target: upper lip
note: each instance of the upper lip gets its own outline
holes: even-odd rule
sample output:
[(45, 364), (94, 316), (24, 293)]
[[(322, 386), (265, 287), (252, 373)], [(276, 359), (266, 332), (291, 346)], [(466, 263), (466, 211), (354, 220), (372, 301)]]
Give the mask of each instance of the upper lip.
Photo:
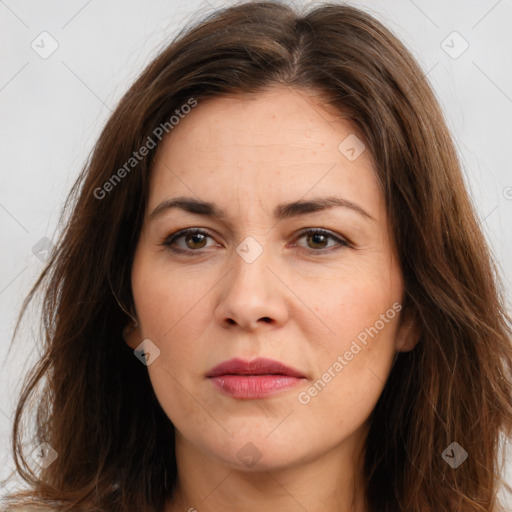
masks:
[(275, 360), (264, 358), (258, 358), (248, 361), (239, 358), (235, 358), (223, 362), (208, 371), (207, 377), (215, 377), (223, 375), (280, 375), (304, 378), (306, 376), (299, 371)]

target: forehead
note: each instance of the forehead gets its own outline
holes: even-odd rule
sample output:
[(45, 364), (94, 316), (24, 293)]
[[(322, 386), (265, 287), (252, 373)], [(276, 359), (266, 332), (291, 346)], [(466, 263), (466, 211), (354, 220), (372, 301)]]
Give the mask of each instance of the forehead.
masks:
[[(338, 192), (351, 201), (364, 203), (374, 218), (381, 216), (382, 199), (369, 153), (365, 150), (357, 157), (363, 143), (357, 136), (351, 123), (327, 108), (315, 95), (303, 90), (276, 87), (264, 93), (213, 98), (202, 101), (187, 115), (182, 118), (160, 145), (152, 172), (150, 188), (149, 210), (166, 197), (178, 195), (193, 195), (222, 204), (229, 210), (229, 203), (235, 198), (237, 210), (255, 201), (270, 207), (285, 200), (296, 200), (303, 197), (324, 195)], [(357, 158), (347, 158), (346, 149), (347, 144), (355, 147)]]

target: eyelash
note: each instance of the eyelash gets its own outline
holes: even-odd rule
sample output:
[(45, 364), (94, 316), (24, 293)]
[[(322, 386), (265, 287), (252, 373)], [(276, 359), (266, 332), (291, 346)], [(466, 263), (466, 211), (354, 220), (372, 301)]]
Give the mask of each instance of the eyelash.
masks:
[[(200, 249), (196, 250), (190, 249), (182, 249), (171, 246), (176, 240), (187, 235), (194, 234), (198, 234), (213, 238), (208, 232), (200, 228), (186, 228), (188, 229), (181, 230), (167, 237), (161, 244), (174, 253), (179, 254), (185, 254), (190, 255), (195, 252), (200, 252)], [(309, 234), (314, 235), (321, 235), (329, 237), (338, 242), (338, 248), (343, 247), (351, 247), (351, 243), (340, 237), (335, 235), (331, 232), (320, 228), (309, 228), (299, 233), (297, 240)], [(315, 249), (309, 249), (310, 252), (324, 254), (331, 251), (333, 246), (317, 250)]]

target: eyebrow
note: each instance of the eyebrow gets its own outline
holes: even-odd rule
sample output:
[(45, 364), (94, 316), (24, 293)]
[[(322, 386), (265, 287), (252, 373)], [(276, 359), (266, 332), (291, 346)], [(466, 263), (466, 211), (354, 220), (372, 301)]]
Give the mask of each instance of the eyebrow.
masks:
[[(300, 200), (289, 203), (280, 204), (275, 207), (273, 214), (275, 219), (280, 221), (286, 219), (304, 215), (321, 211), (335, 207), (343, 207), (356, 212), (362, 216), (368, 219), (376, 222), (376, 219), (366, 212), (362, 207), (355, 203), (346, 199), (330, 196), (330, 197), (311, 199), (313, 200)], [(227, 214), (214, 203), (204, 201), (189, 197), (182, 197), (163, 200), (149, 215), (149, 219), (153, 220), (170, 209), (177, 208), (190, 213), (223, 220), (227, 218)]]

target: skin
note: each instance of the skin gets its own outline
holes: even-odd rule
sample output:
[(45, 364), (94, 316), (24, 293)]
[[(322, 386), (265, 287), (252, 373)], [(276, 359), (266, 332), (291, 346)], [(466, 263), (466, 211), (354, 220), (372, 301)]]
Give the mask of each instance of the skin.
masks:
[[(385, 205), (368, 150), (351, 162), (337, 147), (354, 130), (349, 123), (325, 109), (313, 92), (276, 86), (258, 95), (215, 98), (200, 102), (161, 143), (153, 168), (148, 206), (132, 266), (132, 287), (138, 325), (127, 341), (133, 349), (148, 337), (161, 352), (147, 368), (157, 398), (175, 427), (178, 482), (173, 503), (165, 511), (255, 511), (362, 512), (367, 511), (358, 455), (362, 453), (370, 415), (382, 391), (397, 352), (411, 350), (418, 339), (403, 312), (397, 314), (340, 370), (308, 404), (299, 403), (298, 394), (310, 388), (351, 346), (352, 341), (404, 297), (403, 281), (390, 236)], [(232, 357), (249, 359), (268, 356), (300, 370), (307, 376), (297, 387), (262, 399), (245, 400), (223, 395), (205, 375), (213, 366)], [(276, 221), (272, 211), (277, 204), (328, 196), (341, 197), (359, 205), (372, 219), (343, 206)], [(223, 221), (173, 208), (150, 221), (149, 215), (163, 200), (183, 196), (214, 202), (227, 213)], [(202, 228), (210, 233), (205, 239), (183, 236), (173, 244), (189, 253), (176, 255), (163, 243), (172, 234), (189, 227)], [(254, 237), (263, 252), (250, 264), (235, 251), (246, 237)], [(317, 238), (301, 234), (306, 227), (331, 230), (333, 237)], [(249, 451), (258, 461), (250, 467), (236, 455), (250, 441)], [(335, 237), (351, 241), (349, 246), (341, 245)]]

